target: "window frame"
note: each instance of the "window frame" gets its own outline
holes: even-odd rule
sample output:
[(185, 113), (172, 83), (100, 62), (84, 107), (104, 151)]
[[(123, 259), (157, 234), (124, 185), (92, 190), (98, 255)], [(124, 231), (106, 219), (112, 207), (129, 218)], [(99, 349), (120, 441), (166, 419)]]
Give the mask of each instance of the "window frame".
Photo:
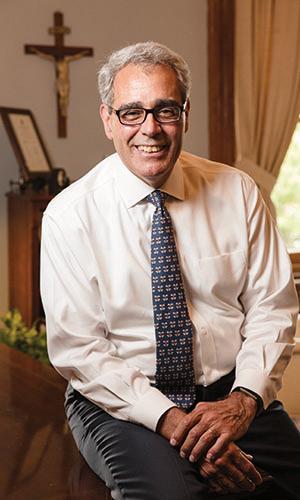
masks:
[[(295, 278), (296, 282), (296, 286), (299, 298), (299, 303), (300, 301), (300, 252), (290, 252), (291, 259), (292, 263), (293, 271)], [(299, 119), (296, 126), (298, 126), (300, 123), (300, 116), (299, 114)]]
[[(235, 12), (235, 0), (209, 0), (207, 13), (208, 39), (208, 81), (209, 93), (208, 97), (209, 105), (209, 156), (211, 160), (233, 165), (235, 160), (235, 141), (234, 118), (234, 34)], [(300, 252), (289, 252), (292, 264), (293, 272), (300, 303)]]

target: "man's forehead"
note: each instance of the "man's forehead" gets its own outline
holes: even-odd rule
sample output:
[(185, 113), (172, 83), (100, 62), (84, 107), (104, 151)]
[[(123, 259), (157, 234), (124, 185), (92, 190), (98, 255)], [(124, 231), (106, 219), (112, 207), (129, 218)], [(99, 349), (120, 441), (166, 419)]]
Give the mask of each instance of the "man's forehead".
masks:
[(162, 101), (172, 100), (177, 103), (181, 96), (181, 90), (175, 70), (168, 65), (158, 64), (153, 65), (147, 64), (131, 64), (125, 66), (116, 73), (113, 85), (113, 101), (121, 99), (121, 104), (134, 103), (145, 104), (145, 100), (150, 100), (155, 105)]

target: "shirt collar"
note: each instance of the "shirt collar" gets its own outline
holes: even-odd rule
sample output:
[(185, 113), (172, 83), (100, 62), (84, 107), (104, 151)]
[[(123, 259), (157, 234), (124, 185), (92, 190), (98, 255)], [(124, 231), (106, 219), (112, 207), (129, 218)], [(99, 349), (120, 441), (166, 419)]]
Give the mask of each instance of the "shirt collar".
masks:
[[(131, 208), (148, 195), (155, 190), (154, 188), (132, 173), (122, 162), (118, 155), (116, 155), (117, 159), (118, 159), (115, 171), (116, 180), (118, 185), (118, 188), (127, 208)], [(160, 190), (178, 199), (183, 200), (185, 199), (184, 185), (183, 170), (180, 158), (179, 157), (170, 175), (163, 185), (159, 187)]]

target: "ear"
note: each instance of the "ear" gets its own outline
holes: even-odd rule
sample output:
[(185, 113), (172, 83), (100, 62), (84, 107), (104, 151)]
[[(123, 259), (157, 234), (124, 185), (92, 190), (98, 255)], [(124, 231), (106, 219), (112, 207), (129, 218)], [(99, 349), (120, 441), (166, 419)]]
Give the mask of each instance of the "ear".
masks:
[(111, 140), (113, 139), (111, 124), (112, 115), (113, 114), (109, 113), (109, 109), (107, 105), (102, 103), (99, 109), (99, 113), (103, 123), (105, 133), (108, 139)]
[(190, 106), (190, 102), (189, 97), (186, 102), (185, 113), (185, 117), (184, 132), (186, 133), (188, 131), (189, 119)]

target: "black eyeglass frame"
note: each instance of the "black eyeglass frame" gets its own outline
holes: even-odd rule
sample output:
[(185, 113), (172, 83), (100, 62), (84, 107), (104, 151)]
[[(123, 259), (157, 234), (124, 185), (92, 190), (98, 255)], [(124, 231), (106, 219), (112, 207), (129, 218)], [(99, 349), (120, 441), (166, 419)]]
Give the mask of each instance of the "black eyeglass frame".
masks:
[[(125, 126), (132, 126), (132, 127), (141, 125), (146, 121), (148, 114), (152, 114), (157, 123), (164, 125), (176, 123), (180, 121), (182, 114), (186, 111), (186, 107), (187, 101), (185, 101), (182, 106), (173, 104), (169, 105), (158, 105), (152, 108), (135, 107), (123, 108), (116, 110), (112, 106), (108, 106), (110, 110), (116, 114), (120, 123)], [(123, 123), (120, 118), (120, 113), (123, 111), (130, 110), (133, 109), (137, 109), (145, 111), (144, 117), (142, 121), (138, 123)], [(168, 107), (172, 107), (177, 108), (181, 111), (177, 119), (175, 120), (164, 122), (166, 121), (161, 121), (157, 118), (155, 113), (158, 111)]]

